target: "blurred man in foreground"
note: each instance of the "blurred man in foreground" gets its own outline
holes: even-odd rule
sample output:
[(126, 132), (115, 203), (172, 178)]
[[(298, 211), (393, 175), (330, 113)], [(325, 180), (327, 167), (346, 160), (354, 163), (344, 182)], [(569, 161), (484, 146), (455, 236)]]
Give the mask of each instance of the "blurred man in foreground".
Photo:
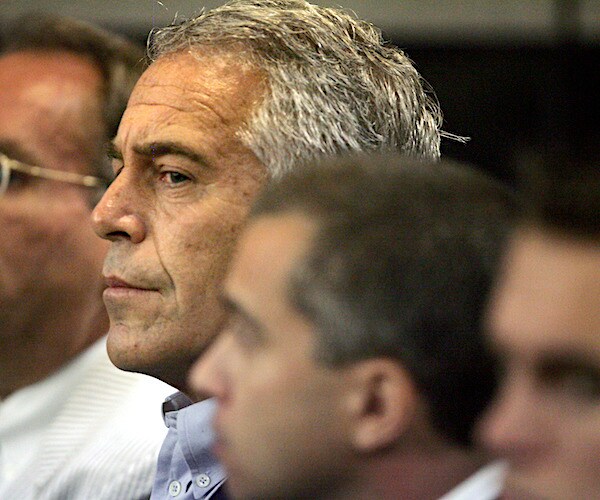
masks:
[(149, 497), (158, 449), (164, 435), (160, 414), (155, 408), (168, 389), (148, 377), (121, 372), (112, 365), (107, 356), (104, 336), (108, 328), (108, 319), (102, 300), (102, 264), (108, 245), (96, 237), (89, 221), (91, 210), (106, 187), (110, 176), (103, 144), (114, 135), (129, 93), (143, 69), (143, 51), (125, 40), (75, 20), (38, 16), (21, 19), (6, 30), (9, 37), (0, 58), (0, 281), (0, 499), (85, 499), (128, 500)]
[[(185, 391), (187, 371), (221, 328), (226, 313), (217, 299), (234, 244), (251, 202), (266, 181), (318, 156), (348, 150), (375, 150), (389, 148), (432, 159), (439, 157), (441, 118), (435, 102), (426, 95), (419, 75), (404, 53), (383, 41), (378, 29), (341, 11), (314, 6), (302, 0), (238, 0), (153, 33), (150, 44), (152, 62), (133, 91), (111, 151), (116, 178), (92, 214), (97, 233), (112, 242), (103, 268), (108, 287), (103, 296), (111, 321), (107, 347), (112, 361), (121, 369), (147, 373)], [(225, 477), (221, 467), (210, 454), (210, 419), (213, 406), (209, 401), (194, 405), (184, 393), (177, 393), (164, 404), (164, 416), (170, 432), (161, 451), (153, 498), (203, 498), (214, 494)]]
[(524, 185), (524, 202), (528, 209), (513, 237), (504, 264), (504, 269), (491, 303), (489, 323), (493, 342), (505, 362), (503, 386), (483, 425), (483, 438), (493, 451), (507, 458), (510, 466), (507, 483), (506, 498), (531, 499), (600, 498), (600, 172), (597, 161), (582, 163), (556, 160), (535, 170)]
[(448, 163), (419, 163), (400, 156), (369, 156), (316, 165), (268, 186), (255, 205), (240, 239), (224, 288), (224, 301), (231, 313), (228, 324), (190, 374), (192, 388), (217, 399), (215, 420), (216, 450), (229, 473), (229, 490), (235, 498), (338, 498), (419, 499), (496, 498), (500, 492), (502, 469), (472, 448), (470, 437), (473, 423), (493, 393), (495, 365), (485, 349), (480, 327), (481, 313), (514, 208), (512, 197), (503, 187), (478, 172)]

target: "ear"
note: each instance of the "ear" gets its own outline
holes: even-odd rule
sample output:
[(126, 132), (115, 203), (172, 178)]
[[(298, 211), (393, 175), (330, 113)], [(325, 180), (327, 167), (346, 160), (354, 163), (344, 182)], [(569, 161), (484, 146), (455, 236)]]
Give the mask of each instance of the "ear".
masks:
[(414, 385), (408, 373), (397, 361), (386, 358), (375, 358), (358, 362), (353, 368), (353, 377), (354, 383), (349, 402), (352, 419), (352, 438), (355, 448), (362, 452), (369, 452), (386, 447), (396, 442), (410, 427), (417, 410), (417, 393)]

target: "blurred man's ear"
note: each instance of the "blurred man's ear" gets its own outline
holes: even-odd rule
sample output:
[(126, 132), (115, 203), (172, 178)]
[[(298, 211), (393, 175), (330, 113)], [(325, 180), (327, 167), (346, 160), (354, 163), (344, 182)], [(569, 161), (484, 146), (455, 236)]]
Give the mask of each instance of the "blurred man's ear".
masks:
[(348, 403), (352, 421), (352, 444), (358, 452), (369, 452), (392, 445), (402, 437), (410, 428), (417, 411), (418, 393), (407, 371), (396, 361), (386, 358), (375, 358), (358, 362), (352, 369), (354, 384), (349, 393)]

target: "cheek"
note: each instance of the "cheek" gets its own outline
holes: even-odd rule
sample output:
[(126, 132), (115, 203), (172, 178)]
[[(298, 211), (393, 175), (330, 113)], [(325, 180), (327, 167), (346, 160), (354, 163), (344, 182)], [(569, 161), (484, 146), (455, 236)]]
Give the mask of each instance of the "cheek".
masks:
[(82, 283), (82, 286), (90, 287), (102, 280), (101, 275), (102, 265), (108, 249), (109, 242), (101, 239), (94, 233), (91, 227), (88, 210), (65, 212), (61, 220), (61, 224), (56, 226), (46, 234), (46, 246), (51, 247), (44, 263), (48, 271), (54, 269), (57, 275), (55, 279), (61, 279), (67, 282)]
[(175, 284), (178, 294), (183, 301), (197, 302), (202, 299), (197, 295), (202, 293), (204, 300), (217, 296), (229, 264), (245, 214), (234, 207), (226, 207), (214, 200), (207, 200), (201, 205), (189, 208), (186, 213), (167, 217), (164, 222), (155, 224), (157, 252), (164, 268)]
[(268, 490), (292, 491), (307, 489), (306, 480), (319, 481), (332, 469), (343, 463), (346, 451), (344, 438), (336, 428), (340, 423), (339, 414), (335, 409), (336, 394), (328, 383), (323, 384), (312, 372), (294, 371), (293, 362), (256, 366), (249, 370), (240, 371), (240, 379), (233, 392), (229, 412), (223, 412), (228, 421), (230, 451), (235, 469), (230, 476), (235, 485), (244, 483), (246, 489), (253, 484), (260, 490), (260, 484)]
[(3, 233), (2, 242), (0, 246), (0, 265), (3, 278), (12, 294), (16, 297), (25, 292), (39, 294), (43, 288), (56, 293), (81, 293), (91, 287), (100, 288), (102, 263), (109, 243), (101, 240), (94, 234), (89, 222), (89, 211), (84, 207), (64, 202), (59, 206), (50, 202), (39, 206), (30, 206), (26, 209), (14, 210), (10, 213), (3, 211), (0, 215), (0, 223)]
[(3, 211), (0, 214), (0, 227), (2, 231), (2, 236), (0, 240), (0, 286), (3, 301), (21, 298), (24, 293), (31, 293), (38, 281), (43, 284), (46, 280), (46, 276), (51, 266), (47, 263), (53, 260), (53, 253), (57, 251), (56, 246), (56, 240), (50, 231), (35, 218), (34, 214), (10, 214)]
[(571, 408), (570, 413), (558, 412), (554, 415), (555, 419), (554, 424), (548, 431), (552, 434), (552, 446), (540, 452), (539, 458), (535, 463), (535, 468), (528, 469), (528, 473), (520, 475), (519, 480), (525, 489), (530, 488), (552, 498), (595, 498), (600, 488), (600, 415), (598, 411), (586, 418), (581, 415), (581, 410)]
[(75, 221), (71, 227), (61, 239), (63, 242), (63, 250), (61, 258), (70, 262), (73, 267), (78, 269), (78, 274), (85, 274), (99, 278), (101, 277), (102, 266), (110, 244), (107, 240), (103, 240), (94, 233), (86, 217), (86, 220)]
[[(326, 383), (315, 378), (313, 373), (302, 366), (294, 366), (294, 360), (288, 357), (287, 359), (266, 359), (251, 363), (238, 362), (232, 388), (231, 413), (244, 435), (253, 436), (260, 441), (275, 442), (294, 440), (296, 435), (312, 434), (320, 428), (327, 427), (325, 416), (328, 407), (332, 404), (333, 392)], [(272, 439), (277, 434), (281, 435), (280, 439)]]
[(239, 374), (233, 382), (230, 401), (222, 413), (222, 421), (229, 444), (229, 449), (233, 463), (229, 464), (236, 469), (232, 471), (232, 480), (237, 481), (242, 480), (246, 485), (259, 484), (266, 479), (270, 481), (275, 476), (277, 481), (283, 480), (291, 460), (290, 454), (297, 455), (297, 435), (305, 436), (304, 429), (306, 425), (299, 425), (299, 415), (307, 416), (298, 406), (293, 394), (294, 386), (278, 377), (277, 373), (264, 366), (256, 366), (249, 370), (244, 370), (241, 364)]
[(77, 206), (67, 203), (56, 204), (49, 202), (36, 205), (30, 204), (26, 207), (17, 207), (13, 210), (3, 212), (0, 216), (0, 221), (4, 235), (2, 239), (7, 245), (6, 252), (17, 262), (30, 267), (45, 268), (53, 261), (67, 265), (72, 262), (90, 256), (90, 260), (94, 260), (93, 256), (98, 253), (103, 253), (106, 245), (99, 243), (99, 238), (95, 237), (89, 221), (89, 213)]
[(572, 424), (567, 427), (563, 439), (563, 446), (565, 450), (565, 458), (563, 466), (567, 467), (572, 463), (573, 473), (575, 477), (587, 478), (587, 481), (591, 481), (600, 490), (600, 408), (593, 413), (586, 418)]
[(283, 414), (291, 409), (294, 403), (294, 393), (298, 386), (297, 377), (292, 377), (293, 367), (288, 365), (287, 369), (283, 362), (263, 354), (248, 356), (243, 354), (229, 359), (229, 369), (231, 376), (231, 409), (232, 417), (241, 425), (249, 424), (268, 427), (273, 422), (277, 424)]

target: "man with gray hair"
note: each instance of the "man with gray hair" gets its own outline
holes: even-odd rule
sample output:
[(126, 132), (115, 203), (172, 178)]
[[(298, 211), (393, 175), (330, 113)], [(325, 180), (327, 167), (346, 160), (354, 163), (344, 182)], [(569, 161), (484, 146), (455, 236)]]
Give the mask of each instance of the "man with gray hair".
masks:
[[(112, 361), (122, 369), (150, 374), (184, 391), (189, 367), (206, 348), (226, 317), (217, 297), (239, 229), (257, 192), (267, 180), (320, 156), (347, 151), (393, 149), (432, 160), (439, 156), (441, 117), (436, 102), (425, 93), (420, 76), (404, 53), (384, 42), (378, 29), (341, 11), (315, 6), (301, 0), (236, 0), (174, 26), (154, 31), (149, 42), (152, 63), (135, 87), (110, 151), (116, 177), (92, 215), (97, 233), (112, 242), (104, 267), (107, 288), (103, 295), (111, 321), (107, 347)], [(225, 475), (209, 454), (211, 401), (190, 406), (191, 400), (179, 392), (163, 405), (169, 433), (161, 451), (153, 497), (199, 498), (214, 494)]]
[(148, 498), (153, 482), (156, 457), (165, 434), (160, 414), (153, 408), (169, 394), (169, 387), (149, 377), (120, 371), (111, 364), (106, 352), (106, 333), (109, 321), (101, 298), (104, 286), (101, 271), (108, 245), (96, 237), (90, 223), (90, 213), (111, 179), (103, 145), (115, 134), (131, 89), (145, 67), (143, 49), (120, 37), (76, 19), (37, 15), (18, 20), (6, 27), (6, 42), (0, 55), (0, 293), (0, 499), (63, 500), (67, 499), (126, 500)]

